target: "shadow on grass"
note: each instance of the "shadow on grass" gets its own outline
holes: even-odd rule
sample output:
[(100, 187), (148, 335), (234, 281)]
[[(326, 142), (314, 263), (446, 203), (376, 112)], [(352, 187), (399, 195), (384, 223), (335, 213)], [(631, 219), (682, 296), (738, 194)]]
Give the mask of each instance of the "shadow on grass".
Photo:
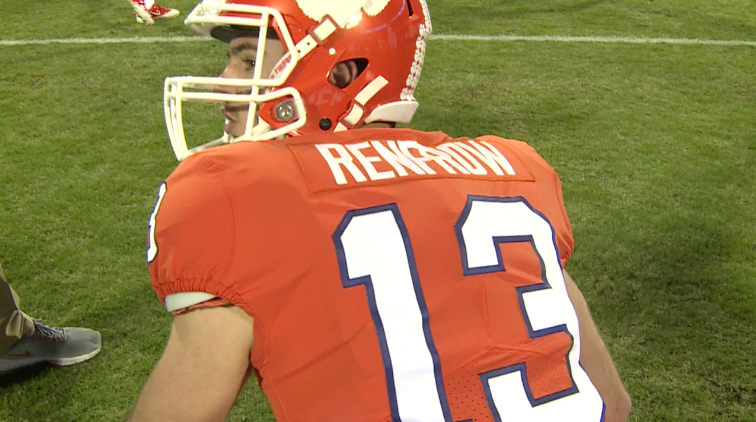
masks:
[[(751, 363), (756, 349), (756, 292), (748, 276), (752, 267), (747, 254), (742, 253), (743, 241), (733, 223), (724, 214), (716, 215), (686, 211), (671, 207), (650, 221), (634, 224), (632, 232), (612, 240), (615, 248), (600, 246), (603, 255), (592, 257), (589, 251), (579, 265), (583, 274), (594, 282), (587, 287), (593, 297), (591, 302), (594, 313), (600, 317), (599, 326), (607, 329), (622, 373), (634, 397), (638, 420), (684, 420), (672, 418), (684, 415), (702, 420), (741, 420), (756, 404), (756, 371)], [(682, 204), (686, 207), (697, 208), (692, 204)]]
[(37, 378), (41, 375), (46, 373), (52, 369), (57, 368), (53, 365), (45, 363), (40, 363), (35, 365), (21, 368), (8, 372), (0, 374), (0, 392), (9, 387), (12, 387), (32, 379)]

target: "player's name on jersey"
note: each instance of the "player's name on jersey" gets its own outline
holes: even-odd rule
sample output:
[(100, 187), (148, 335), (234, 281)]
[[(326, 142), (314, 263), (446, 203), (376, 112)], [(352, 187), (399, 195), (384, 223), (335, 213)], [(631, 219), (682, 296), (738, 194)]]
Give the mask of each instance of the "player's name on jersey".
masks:
[(410, 140), (374, 140), (350, 144), (316, 144), (315, 147), (328, 167), (337, 185), (406, 178), (458, 176), (496, 178), (518, 176), (509, 159), (490, 143), (485, 141), (467, 140), (449, 142), (429, 147)]

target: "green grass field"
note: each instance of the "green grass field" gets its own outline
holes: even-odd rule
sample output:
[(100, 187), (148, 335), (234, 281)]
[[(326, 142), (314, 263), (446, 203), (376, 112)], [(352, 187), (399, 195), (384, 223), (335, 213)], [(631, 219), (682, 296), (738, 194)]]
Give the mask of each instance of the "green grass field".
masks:
[[(497, 134), (530, 142), (559, 172), (578, 247), (567, 267), (584, 293), (635, 403), (630, 421), (756, 421), (756, 1), (702, 0), (429, 0), (435, 27), (417, 94), (421, 104), (413, 127), (461, 136)], [(163, 124), (162, 87), (164, 77), (183, 74), (209, 75), (221, 72), (226, 57), (221, 43), (174, 38), (192, 35), (178, 19), (149, 26), (137, 24), (125, 0), (3, 3), (9, 17), (0, 28), (0, 259), (25, 311), (51, 325), (85, 326), (102, 331), (103, 353), (87, 363), (65, 368), (37, 367), (0, 377), (0, 422), (117, 421), (124, 419), (165, 345), (171, 320), (150, 288), (144, 254), (147, 224), (158, 186), (176, 165)], [(254, 383), (247, 385), (229, 421), (273, 421), (268, 405)], [(120, 42), (10, 43), (14, 40), (128, 39)], [(458, 39), (440, 35), (524, 36), (533, 38)], [(187, 13), (195, 3), (189, 0), (160, 0)]]

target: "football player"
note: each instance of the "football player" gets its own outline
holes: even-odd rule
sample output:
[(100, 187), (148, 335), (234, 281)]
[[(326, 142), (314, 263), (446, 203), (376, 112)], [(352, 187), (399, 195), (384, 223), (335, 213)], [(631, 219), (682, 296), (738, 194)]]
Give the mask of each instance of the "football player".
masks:
[[(410, 121), (418, 105), (414, 95), (432, 25), (425, 0), (205, 0), (184, 21), (191, 28), (228, 44), (229, 62), (220, 77), (178, 77), (165, 79), (166, 126), (179, 166), (160, 187), (149, 225), (148, 265), (153, 287), (162, 302), (175, 316), (167, 346), (130, 415), (130, 421), (223, 421), (250, 373), (256, 377), (278, 421), (378, 422), (527, 421), (622, 422), (629, 416), (630, 400), (579, 290), (563, 269), (573, 249), (573, 237), (562, 199), (560, 181), (552, 168), (527, 144), (494, 136), (452, 139), (444, 133), (395, 128)], [(197, 145), (183, 126), (201, 114), (183, 114), (190, 101), (218, 103), (226, 122), (221, 138)]]

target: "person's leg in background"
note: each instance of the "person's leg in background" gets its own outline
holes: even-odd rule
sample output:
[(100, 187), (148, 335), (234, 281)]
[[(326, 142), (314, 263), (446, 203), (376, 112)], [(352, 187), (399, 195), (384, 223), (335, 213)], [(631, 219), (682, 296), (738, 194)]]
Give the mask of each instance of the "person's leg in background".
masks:
[(19, 307), (19, 298), (6, 280), (1, 264), (0, 266), (0, 355), (4, 354), (12, 345), (16, 343), (25, 335), (30, 335), (34, 333), (34, 320), (22, 312)]
[(11, 287), (0, 266), (0, 373), (44, 362), (60, 366), (66, 366), (82, 362), (90, 359), (99, 353), (101, 349), (101, 338), (99, 332), (85, 328), (55, 328), (46, 326), (32, 319), (20, 310), (18, 297)]

